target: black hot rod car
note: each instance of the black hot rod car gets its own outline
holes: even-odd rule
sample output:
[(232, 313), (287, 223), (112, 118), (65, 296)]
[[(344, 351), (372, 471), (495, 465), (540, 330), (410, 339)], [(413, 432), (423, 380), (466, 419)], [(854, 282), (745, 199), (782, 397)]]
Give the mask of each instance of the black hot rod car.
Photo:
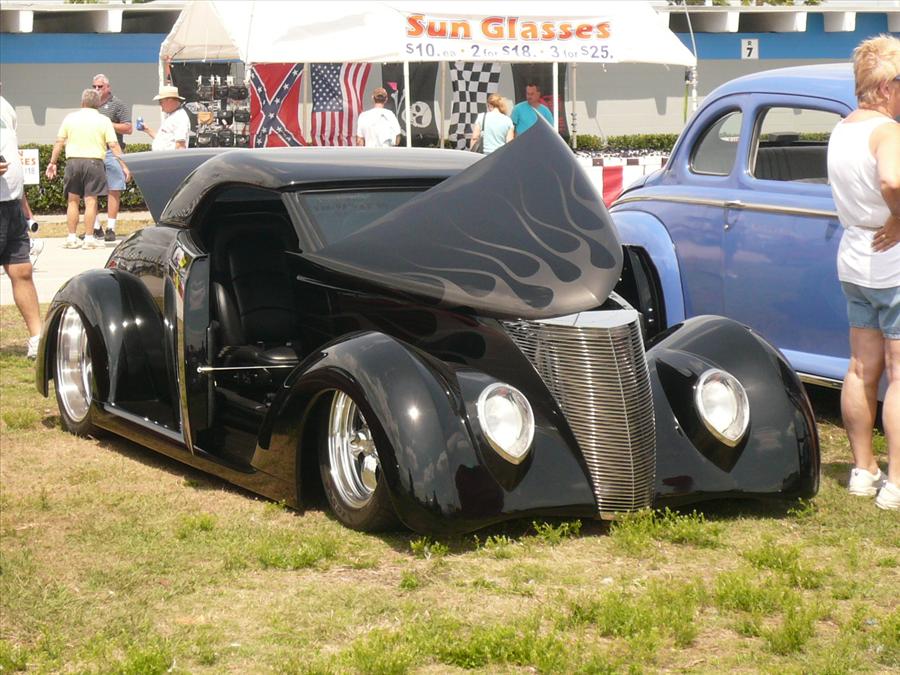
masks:
[(484, 159), (470, 153), (435, 150), (319, 148), (180, 152), (128, 158), (157, 224), (133, 235), (115, 248), (105, 268), (77, 275), (58, 292), (48, 313), (37, 364), (37, 387), (47, 396), (52, 378), (64, 427), (78, 435), (106, 429), (294, 507), (319, 480), (337, 519), (351, 527), (369, 531), (400, 522), (420, 532), (462, 532), (520, 516), (610, 517), (645, 507), (726, 497), (807, 498), (818, 490), (819, 453), (816, 426), (804, 389), (784, 358), (763, 339), (738, 323), (718, 317), (698, 317), (664, 330), (658, 280), (641, 249), (623, 249), (601, 199), (559, 136), (541, 124)]

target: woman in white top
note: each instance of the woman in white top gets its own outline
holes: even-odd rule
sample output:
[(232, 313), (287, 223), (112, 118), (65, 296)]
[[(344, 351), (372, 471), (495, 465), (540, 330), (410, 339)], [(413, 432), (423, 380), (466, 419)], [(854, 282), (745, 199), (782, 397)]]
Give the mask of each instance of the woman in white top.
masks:
[(508, 116), (509, 110), (508, 101), (498, 94), (490, 94), (487, 99), (488, 111), (478, 116), (474, 125), (470, 144), (470, 148), (474, 146), (480, 137), (484, 134), (484, 140), (482, 153), (489, 154), (514, 138), (514, 129), (512, 121)]
[[(838, 215), (844, 230), (838, 253), (838, 276), (847, 299), (851, 353), (850, 366), (843, 385), (841, 402), (843, 419), (854, 459), (848, 488), (853, 495), (876, 496), (876, 505), (885, 509), (900, 509), (900, 244), (900, 124), (895, 120), (900, 117), (900, 38), (884, 35), (861, 42), (853, 56), (858, 108), (836, 126), (830, 138), (828, 150), (828, 172)], [(876, 416), (878, 383), (887, 369), (888, 387), (883, 406), (883, 423), (887, 440), (889, 465), (886, 481), (872, 452), (872, 430)]]

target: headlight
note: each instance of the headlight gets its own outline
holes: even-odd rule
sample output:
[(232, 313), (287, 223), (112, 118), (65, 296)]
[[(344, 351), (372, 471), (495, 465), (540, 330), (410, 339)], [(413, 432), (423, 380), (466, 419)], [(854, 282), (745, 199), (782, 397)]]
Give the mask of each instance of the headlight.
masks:
[(720, 369), (711, 369), (704, 372), (698, 380), (695, 391), (695, 404), (700, 416), (707, 428), (716, 438), (730, 447), (735, 447), (743, 438), (749, 425), (749, 402), (744, 388), (734, 376)]
[(506, 460), (515, 464), (521, 463), (527, 455), (533, 439), (534, 431), (534, 416), (530, 405), (525, 396), (518, 390), (506, 384), (494, 383), (485, 388), (480, 395), (477, 402), (477, 413), (480, 424), (492, 448)]

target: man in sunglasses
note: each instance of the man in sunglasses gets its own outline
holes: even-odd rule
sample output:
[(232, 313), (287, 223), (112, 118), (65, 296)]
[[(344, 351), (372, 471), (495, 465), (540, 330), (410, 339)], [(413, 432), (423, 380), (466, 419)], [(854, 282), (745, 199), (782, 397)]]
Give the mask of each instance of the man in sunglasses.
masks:
[[(133, 133), (130, 109), (126, 104), (112, 93), (109, 78), (103, 74), (96, 74), (93, 79), (93, 89), (99, 93), (101, 104), (98, 110), (112, 122), (120, 148), (124, 152), (125, 146), (123, 135)], [(116, 240), (115, 230), (120, 204), (121, 193), (125, 188), (125, 176), (119, 163), (112, 152), (108, 148), (104, 161), (108, 186), (107, 223), (105, 235), (97, 222), (93, 233), (95, 238), (102, 237), (107, 245), (114, 244)]]

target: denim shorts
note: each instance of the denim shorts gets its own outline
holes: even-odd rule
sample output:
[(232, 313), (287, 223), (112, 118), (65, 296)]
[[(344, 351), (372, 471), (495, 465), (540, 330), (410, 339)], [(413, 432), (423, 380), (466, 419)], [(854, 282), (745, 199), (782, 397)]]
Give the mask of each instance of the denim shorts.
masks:
[(880, 330), (886, 339), (900, 340), (900, 286), (880, 289), (873, 289), (846, 282), (841, 282), (842, 289), (847, 299), (848, 309), (848, 317), (851, 327)]
[(107, 181), (109, 190), (116, 190), (121, 191), (126, 188), (125, 175), (120, 163), (114, 154), (111, 150), (107, 150), (104, 160)]

